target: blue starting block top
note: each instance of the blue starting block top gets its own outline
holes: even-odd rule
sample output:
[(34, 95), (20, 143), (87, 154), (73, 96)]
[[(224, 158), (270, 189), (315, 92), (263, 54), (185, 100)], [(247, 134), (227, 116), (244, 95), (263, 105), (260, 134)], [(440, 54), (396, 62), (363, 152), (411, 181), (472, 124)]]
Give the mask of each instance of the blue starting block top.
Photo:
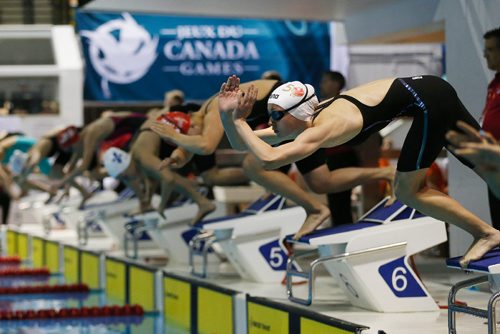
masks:
[[(500, 248), (495, 248), (487, 253), (479, 260), (475, 261), (471, 261), (465, 270), (473, 271), (490, 274), (496, 274), (500, 273)], [(446, 263), (448, 267), (452, 268), (463, 269), (460, 265), (459, 261), (462, 257), (460, 256), (447, 259)]]
[(366, 228), (373, 227), (392, 222), (406, 220), (414, 220), (425, 216), (414, 209), (405, 205), (399, 201), (396, 201), (389, 206), (385, 206), (388, 200), (388, 197), (379, 203), (364, 215), (360, 219), (356, 224), (348, 224), (320, 230), (317, 230), (307, 235), (302, 237), (298, 240), (293, 240), (291, 235), (287, 236), (285, 240), (289, 242), (297, 242), (310, 244), (311, 240), (322, 237), (354, 231), (361, 230)]

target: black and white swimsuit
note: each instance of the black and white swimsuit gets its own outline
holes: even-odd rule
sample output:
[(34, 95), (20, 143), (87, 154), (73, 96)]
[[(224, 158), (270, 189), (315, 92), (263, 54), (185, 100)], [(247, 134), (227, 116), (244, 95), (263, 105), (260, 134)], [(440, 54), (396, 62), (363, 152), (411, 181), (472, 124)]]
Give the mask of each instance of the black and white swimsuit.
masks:
[[(320, 105), (318, 114), (337, 99), (345, 99), (354, 104), (361, 112), (363, 119), (362, 131), (347, 143), (354, 144), (361, 142), (373, 133), (380, 130), (386, 126), (393, 120), (405, 116), (414, 118), (412, 124), (403, 144), (397, 166), (398, 171), (407, 172), (429, 167), (439, 154), (443, 147), (448, 145), (445, 136), (450, 129), (458, 130), (456, 124), (459, 119), (479, 130), (479, 124), (466, 109), (458, 97), (453, 87), (447, 81), (435, 76), (416, 76), (418, 77), (399, 78), (395, 79), (383, 100), (377, 106), (368, 106), (348, 95), (340, 95), (329, 101)], [(456, 157), (463, 163), (471, 168), (475, 167), (470, 162), (460, 157)]]

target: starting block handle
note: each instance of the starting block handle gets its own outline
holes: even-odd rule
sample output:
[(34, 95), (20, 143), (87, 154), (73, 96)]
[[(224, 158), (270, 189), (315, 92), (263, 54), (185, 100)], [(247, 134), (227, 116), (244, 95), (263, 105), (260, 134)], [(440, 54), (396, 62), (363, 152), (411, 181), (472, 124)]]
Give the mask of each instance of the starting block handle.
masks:
[(84, 246), (88, 244), (89, 235), (88, 228), (88, 224), (86, 219), (82, 219), (78, 221), (77, 226), (77, 239), (78, 243), (80, 246)]
[(42, 219), (42, 223), (44, 234), (45, 236), (49, 236), (50, 233), (52, 229), (50, 220), (50, 216), (44, 216)]
[[(210, 233), (205, 232), (195, 236), (190, 240), (189, 245), (189, 263), (191, 270), (191, 274), (198, 277), (203, 278), (207, 278), (208, 257), (208, 253), (216, 239), (214, 235)], [(202, 257), (201, 271), (197, 270), (194, 259), (196, 255)]]
[[(135, 233), (135, 229), (131, 229), (133, 230), (126, 230), (124, 234), (124, 251), (125, 255), (127, 258), (136, 259), (138, 258), (138, 238)], [(130, 253), (130, 249), (129, 242), (132, 242), (132, 253)]]
[[(157, 221), (147, 222), (142, 221), (141, 225), (135, 228), (127, 229), (124, 235), (124, 248), (125, 256), (132, 259), (138, 259), (138, 246), (139, 240), (143, 232), (146, 232), (155, 229), (157, 225)], [(130, 254), (129, 242), (132, 241), (132, 254)]]
[[(287, 262), (286, 282), (287, 288), (287, 294), (290, 301), (305, 305), (311, 305), (314, 293), (315, 278), (315, 269), (321, 264), (332, 261), (340, 261), (353, 256), (363, 255), (367, 253), (381, 251), (394, 248), (405, 247), (407, 243), (405, 242), (401, 242), (399, 243), (391, 244), (348, 253), (343, 253), (335, 255), (318, 258), (310, 263), (308, 270), (300, 271), (293, 269), (292, 263), (297, 259), (311, 254), (316, 251), (310, 251), (290, 256)], [(293, 276), (306, 278), (308, 286), (308, 297), (305, 299), (293, 296), (292, 286), (292, 278)]]
[(83, 216), (77, 223), (77, 241), (80, 246), (84, 246), (88, 244), (89, 234), (89, 230), (94, 222), (98, 219), (105, 219), (105, 214), (103, 210), (96, 212), (92, 212)]
[[(315, 254), (316, 254), (317, 250), (312, 250), (293, 254), (288, 257), (286, 268), (286, 286), (288, 299), (293, 302), (308, 306), (311, 305), (313, 297), (313, 283), (315, 278), (311, 266), (310, 266), (308, 270), (296, 270), (293, 265), (297, 259)], [(306, 299), (294, 296), (293, 291), (293, 277), (298, 277), (303, 278), (307, 281), (308, 287), (308, 295)]]
[(455, 313), (459, 312), (468, 314), (482, 318), (488, 319), (488, 334), (492, 334), (496, 333), (496, 323), (495, 308), (497, 300), (500, 296), (500, 292), (495, 293), (490, 299), (489, 301), (487, 310), (456, 304), (456, 296), (460, 290), (483, 283), (488, 282), (488, 275), (478, 277), (459, 282), (452, 286), (448, 298), (448, 322), (449, 334), (457, 334), (456, 329), (456, 317)]

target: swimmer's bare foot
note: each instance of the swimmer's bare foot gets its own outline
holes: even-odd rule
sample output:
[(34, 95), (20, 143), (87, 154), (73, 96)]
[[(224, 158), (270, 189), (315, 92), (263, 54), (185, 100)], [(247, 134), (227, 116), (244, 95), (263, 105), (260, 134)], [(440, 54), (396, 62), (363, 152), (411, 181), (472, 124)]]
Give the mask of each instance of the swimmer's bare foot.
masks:
[(134, 216), (142, 214), (156, 210), (151, 206), (147, 208), (137, 208), (129, 212), (128, 211), (128, 216)]
[(79, 210), (82, 210), (85, 206), (86, 203), (88, 199), (89, 199), (94, 195), (91, 193), (86, 193), (88, 194), (84, 194), (82, 199), (78, 207)]
[(391, 195), (387, 201), (384, 205), (386, 207), (391, 206), (397, 199), (394, 194), (391, 194)]
[(204, 217), (214, 211), (216, 208), (215, 204), (208, 200), (198, 204), (199, 208), (199, 209), (195, 217), (191, 220), (190, 225), (194, 226), (204, 219)]
[(47, 205), (48, 204), (50, 204), (55, 197), (57, 193), (54, 195), (49, 193), (49, 198), (48, 196), (47, 200), (43, 203)]
[(500, 245), (500, 231), (495, 230), (495, 232), (487, 235), (481, 238), (476, 239), (472, 245), (467, 252), (460, 261), (461, 268), (465, 268), (468, 266), (469, 262), (481, 259), (487, 252), (496, 247)]
[(299, 230), (294, 236), (293, 239), (296, 240), (305, 235), (312, 232), (325, 221), (330, 217), (330, 210), (325, 206), (321, 206), (318, 211), (307, 214), (307, 218)]
[(69, 196), (65, 193), (67, 192), (63, 192), (58, 198), (54, 200), (54, 203), (58, 205), (61, 204), (64, 199), (65, 198), (66, 198)]
[(49, 187), (48, 191), (47, 191), (49, 195), (48, 199), (46, 200), (44, 204), (48, 204), (52, 202), (57, 195), (58, 193), (58, 189), (52, 188), (54, 187)]

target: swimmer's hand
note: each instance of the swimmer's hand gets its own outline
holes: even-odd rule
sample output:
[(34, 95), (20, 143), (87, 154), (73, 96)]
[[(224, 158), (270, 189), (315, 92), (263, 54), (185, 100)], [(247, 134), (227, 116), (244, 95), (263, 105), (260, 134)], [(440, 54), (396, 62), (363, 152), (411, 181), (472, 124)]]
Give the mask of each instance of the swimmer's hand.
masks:
[(190, 160), (192, 156), (192, 154), (186, 154), (186, 152), (182, 150), (177, 149), (175, 150), (174, 150), (170, 156), (161, 161), (161, 162), (158, 169), (161, 170), (166, 169), (164, 168), (176, 169), (184, 167)]
[(156, 133), (161, 137), (165, 139), (170, 139), (174, 138), (177, 134), (177, 132), (172, 125), (164, 123), (158, 122), (154, 122), (150, 127), (150, 129)]
[(461, 121), (457, 122), (457, 127), (463, 132), (461, 133), (454, 131), (448, 131), (445, 138), (454, 146), (449, 148), (454, 154), (462, 156), (473, 163), (477, 169), (483, 172), (498, 172), (500, 164), (500, 148), (499, 144), (493, 136), (489, 133), (477, 130), (466, 123)]
[(258, 90), (254, 85), (251, 85), (246, 93), (239, 96), (237, 109), (233, 113), (233, 120), (240, 119), (245, 119), (249, 116), (252, 111), (253, 106), (257, 98)]
[(236, 75), (231, 75), (225, 83), (222, 84), (218, 97), (219, 112), (222, 114), (230, 113), (237, 109), (239, 104), (240, 99), (243, 94), (239, 87), (240, 79)]

